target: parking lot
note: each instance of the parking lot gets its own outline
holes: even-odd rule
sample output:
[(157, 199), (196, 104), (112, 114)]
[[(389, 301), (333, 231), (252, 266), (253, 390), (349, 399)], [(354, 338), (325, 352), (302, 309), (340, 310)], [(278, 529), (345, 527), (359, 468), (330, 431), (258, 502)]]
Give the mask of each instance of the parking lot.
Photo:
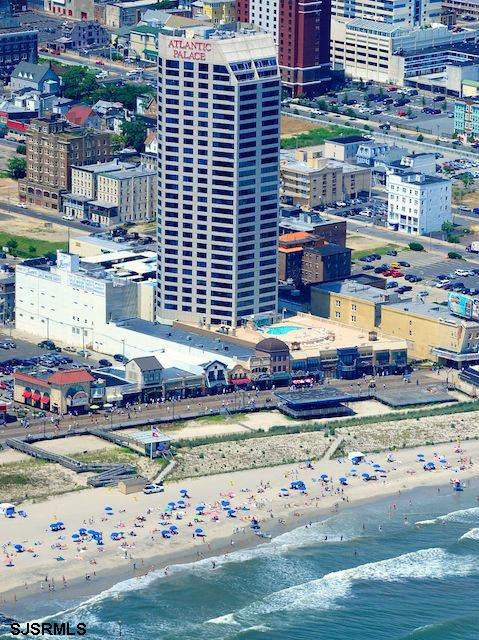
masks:
[[(355, 270), (385, 277), (388, 283), (397, 283), (389, 286), (391, 292), (406, 286), (412, 288), (402, 294), (404, 298), (420, 295), (430, 301), (439, 302), (446, 301), (450, 290), (460, 291), (474, 295), (479, 294), (479, 263), (473, 263), (462, 260), (445, 259), (426, 251), (422, 252), (405, 250), (397, 252), (397, 256), (383, 255), (378, 259), (371, 262), (356, 260), (355, 265)], [(409, 263), (409, 267), (400, 266), (398, 270), (405, 275), (398, 277), (393, 277), (375, 273), (374, 269), (400, 261)], [(450, 289), (436, 286), (439, 281), (438, 276), (448, 276)], [(421, 280), (416, 283), (405, 280), (408, 275), (418, 276)], [(462, 272), (456, 274), (456, 270)]]
[[(394, 131), (397, 127), (406, 127), (414, 132), (429, 133), (444, 142), (452, 143), (454, 100), (448, 97), (444, 99), (441, 95), (433, 95), (410, 88), (399, 88), (392, 86), (386, 87), (372, 83), (362, 88), (356, 83), (352, 83), (347, 87), (339, 91), (329, 93), (315, 100), (309, 101), (302, 101), (300, 106), (287, 100), (282, 106), (291, 108), (312, 107), (315, 111), (314, 115), (318, 117), (327, 113), (331, 115), (340, 114), (347, 116), (352, 120), (358, 119), (358, 124), (364, 124), (369, 121), (379, 125), (386, 130)], [(454, 141), (455, 146), (461, 143)]]

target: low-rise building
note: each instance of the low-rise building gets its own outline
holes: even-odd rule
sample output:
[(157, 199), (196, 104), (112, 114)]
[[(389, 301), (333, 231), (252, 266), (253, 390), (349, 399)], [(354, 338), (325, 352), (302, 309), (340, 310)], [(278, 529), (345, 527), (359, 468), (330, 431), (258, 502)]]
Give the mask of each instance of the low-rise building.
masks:
[(383, 305), (400, 301), (397, 294), (360, 283), (354, 280), (346, 280), (339, 282), (333, 282), (311, 286), (311, 313), (318, 316), (340, 323), (368, 331), (376, 331), (381, 325), (381, 310)]
[(15, 312), (15, 274), (6, 274), (0, 277), (0, 324), (4, 325), (13, 321)]
[(311, 233), (305, 232), (294, 232), (280, 235), (278, 241), (278, 276), (280, 281), (290, 283), (296, 286), (302, 285), (302, 272), (303, 254), (305, 246), (314, 246), (323, 242)]
[(472, 136), (475, 138), (479, 136), (479, 101), (472, 98), (454, 102), (454, 131), (459, 134), (463, 134), (467, 136)]
[[(103, 173), (98, 176), (97, 197), (91, 204), (91, 218), (106, 226), (126, 222), (150, 221), (154, 219), (157, 205), (157, 175), (155, 171), (139, 166), (134, 168), (117, 171)], [(115, 206), (115, 211), (110, 207)]]
[(479, 364), (479, 322), (463, 319), (452, 315), (447, 307), (422, 301), (407, 301), (383, 306), (381, 316), (381, 330), (385, 333), (406, 340), (410, 357), (422, 360), (428, 360), (441, 363), (446, 366), (457, 368), (462, 368), (468, 364)]
[(88, 411), (90, 406), (90, 388), (94, 378), (86, 369), (73, 369), (52, 373), (35, 370), (29, 371), (15, 371), (14, 376), (14, 401), (35, 409), (41, 409), (62, 415), (84, 413)]
[(358, 135), (349, 135), (330, 139), (325, 141), (323, 154), (325, 158), (329, 158), (343, 162), (355, 162), (358, 149), (363, 144), (369, 142), (370, 138)]
[(452, 221), (451, 204), (451, 181), (439, 177), (426, 175), (413, 172), (407, 172), (399, 174), (391, 173), (387, 176), (388, 210), (388, 228), (416, 235), (422, 235), (441, 230), (442, 223)]
[(160, 27), (140, 24), (130, 30), (130, 42), (129, 47), (130, 57), (135, 57), (140, 60), (156, 62), (158, 55), (158, 39), (160, 31)]
[(307, 246), (303, 250), (302, 269), (302, 283), (306, 285), (320, 283), (347, 277), (351, 274), (351, 249), (337, 245), (331, 244), (322, 244), (324, 245), (315, 247)]
[(39, 92), (39, 94), (59, 94), (61, 86), (61, 79), (53, 69), (50, 63), (42, 64), (35, 64), (28, 62), (20, 62), (15, 68), (12, 73), (10, 81), (10, 85), (12, 93), (20, 91), (24, 89), (30, 89)]
[(91, 106), (87, 105), (75, 105), (66, 113), (65, 118), (72, 126), (85, 129), (89, 128), (92, 129), (99, 129), (100, 125), (100, 118), (93, 110)]
[(311, 233), (318, 238), (327, 242), (340, 245), (345, 247), (346, 241), (346, 220), (332, 220), (324, 218), (316, 211), (305, 211), (299, 207), (295, 207), (282, 204), (280, 207), (279, 232), (282, 234), (301, 232)]
[(371, 173), (369, 168), (350, 164), (321, 156), (323, 146), (295, 150), (293, 151), (282, 151), (280, 164), (281, 182), (281, 194), (284, 199), (298, 205), (306, 207), (311, 209), (325, 204), (352, 198), (365, 194), (369, 195), (371, 186)]
[(43, 9), (45, 13), (50, 13), (59, 16), (64, 16), (70, 19), (81, 21), (86, 20), (84, 21), (94, 20), (95, 6), (94, 0), (44, 0), (44, 4)]
[(147, 135), (145, 142), (145, 149), (141, 156), (141, 163), (148, 169), (152, 170), (157, 171), (158, 165), (158, 140), (156, 131), (150, 131)]
[(124, 27), (133, 26), (138, 24), (142, 18), (143, 14), (149, 9), (159, 4), (156, 0), (135, 0), (127, 2), (119, 2), (107, 3), (105, 9), (105, 26), (111, 29), (120, 29)]
[(133, 281), (112, 277), (106, 269), (90, 273), (80, 269), (79, 256), (58, 252), (56, 267), (18, 265), (16, 269), (16, 327), (21, 331), (45, 338), (67, 343), (84, 349), (90, 344), (94, 332), (107, 323), (127, 317), (138, 317), (138, 288)]
[(66, 51), (72, 49), (76, 50), (108, 46), (111, 38), (108, 30), (97, 22), (93, 20), (82, 20), (80, 21), (63, 27), (62, 37), (53, 43), (54, 47), (59, 51)]

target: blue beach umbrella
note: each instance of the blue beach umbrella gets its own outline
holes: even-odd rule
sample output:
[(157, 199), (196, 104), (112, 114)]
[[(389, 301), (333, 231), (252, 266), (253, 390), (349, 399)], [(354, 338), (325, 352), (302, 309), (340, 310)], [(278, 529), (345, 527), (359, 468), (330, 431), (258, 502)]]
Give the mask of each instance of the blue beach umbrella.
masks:
[(175, 533), (178, 532), (178, 527), (174, 525), (171, 525), (169, 528), (171, 532)]
[(73, 533), (75, 534), (71, 534), (73, 535), (71, 536), (73, 540), (78, 540), (80, 537), (80, 535), (76, 533)]
[(200, 535), (204, 533), (203, 529), (199, 528), (196, 528), (194, 532), (196, 535)]
[(380, 469), (381, 467), (381, 465), (377, 463), (376, 463), (372, 465), (374, 469)]
[(14, 546), (15, 550), (19, 553), (24, 552), (24, 548), (23, 545), (19, 544), (15, 544)]
[(364, 478), (369, 478), (370, 476), (370, 474), (365, 472), (360, 475)]

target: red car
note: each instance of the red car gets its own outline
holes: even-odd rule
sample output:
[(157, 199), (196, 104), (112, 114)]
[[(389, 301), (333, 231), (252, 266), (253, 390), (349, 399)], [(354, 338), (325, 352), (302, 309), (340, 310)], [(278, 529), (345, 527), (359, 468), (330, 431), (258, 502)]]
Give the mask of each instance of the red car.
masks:
[(398, 270), (393, 270), (390, 275), (394, 278), (404, 277), (404, 273)]
[(103, 66), (104, 64), (104, 62), (100, 60), (98, 60), (94, 63), (99, 66)]
[(389, 92), (392, 92), (397, 91), (398, 87), (392, 85), (387, 88), (388, 93)]

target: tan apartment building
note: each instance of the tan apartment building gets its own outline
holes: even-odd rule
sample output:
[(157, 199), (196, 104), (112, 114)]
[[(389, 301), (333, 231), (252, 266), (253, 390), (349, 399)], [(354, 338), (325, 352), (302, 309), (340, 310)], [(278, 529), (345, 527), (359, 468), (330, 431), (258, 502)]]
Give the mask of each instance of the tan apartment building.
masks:
[[(91, 216), (93, 220), (102, 224), (121, 223), (129, 221), (153, 220), (155, 218), (157, 194), (157, 175), (155, 171), (139, 166), (134, 168), (102, 173), (97, 178), (97, 197), (95, 201), (90, 202)], [(116, 210), (116, 219), (109, 221), (105, 219), (95, 218), (95, 210), (105, 211), (98, 216), (106, 216), (109, 208), (105, 205), (113, 205)]]
[(446, 306), (422, 302), (405, 301), (382, 307), (381, 330), (389, 335), (405, 339), (408, 345), (408, 352), (411, 357), (423, 360), (431, 360), (449, 366), (460, 368), (474, 362), (479, 362), (479, 323), (457, 317), (451, 314)]
[(308, 208), (313, 208), (318, 206), (356, 197), (361, 194), (370, 193), (371, 183), (371, 170), (367, 167), (353, 165), (345, 162), (323, 157), (324, 145), (290, 151), (282, 151), (280, 167), (281, 177), (281, 193), (284, 198), (290, 198), (294, 204)]
[(351, 280), (321, 284), (311, 288), (311, 314), (367, 331), (375, 331), (381, 325), (381, 312), (383, 305), (399, 301), (398, 295)]
[(109, 161), (112, 155), (110, 133), (72, 129), (68, 123), (56, 115), (46, 117), (32, 120), (30, 128), (26, 133), (26, 178), (19, 180), (18, 184), (20, 201), (52, 209), (59, 210), (60, 206), (61, 195), (71, 188), (71, 170), (73, 165), (79, 165)]

